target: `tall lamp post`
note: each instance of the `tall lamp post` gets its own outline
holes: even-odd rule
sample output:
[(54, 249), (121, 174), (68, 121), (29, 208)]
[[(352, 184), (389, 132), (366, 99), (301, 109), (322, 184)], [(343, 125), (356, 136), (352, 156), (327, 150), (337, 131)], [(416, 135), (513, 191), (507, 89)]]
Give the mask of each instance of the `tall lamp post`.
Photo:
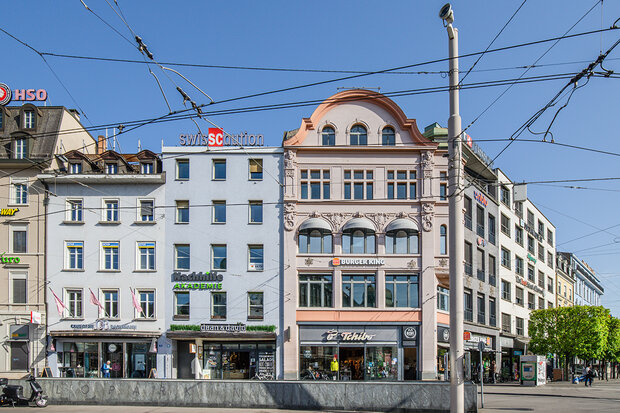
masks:
[(459, 82), (458, 59), (458, 30), (452, 26), (454, 16), (451, 6), (448, 2), (440, 11), (439, 15), (447, 29), (449, 40), (449, 85), (450, 115), (448, 123), (449, 177), (449, 272), (450, 294), (450, 350), (449, 354), (450, 368), (450, 413), (464, 413), (464, 348), (463, 339), (464, 303), (463, 276), (464, 262), (463, 193), (463, 169), (461, 147), (461, 119), (459, 113)]

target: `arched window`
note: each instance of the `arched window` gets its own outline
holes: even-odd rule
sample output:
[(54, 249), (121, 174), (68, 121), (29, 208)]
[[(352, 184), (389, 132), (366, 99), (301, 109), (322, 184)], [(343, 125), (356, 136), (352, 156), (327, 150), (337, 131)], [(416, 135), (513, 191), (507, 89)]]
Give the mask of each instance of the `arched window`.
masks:
[(322, 133), (322, 145), (325, 146), (335, 146), (335, 129), (329, 126), (327, 126), (323, 128)]
[(441, 225), (440, 228), (440, 254), (442, 255), (446, 255), (447, 253), (447, 229), (446, 225)]
[(376, 238), (373, 224), (368, 219), (362, 218), (354, 218), (343, 227), (342, 242), (343, 254), (374, 254), (376, 250)]
[(389, 224), (386, 228), (386, 254), (419, 254), (419, 232), (416, 223), (408, 219), (396, 219)]
[(367, 145), (367, 131), (365, 127), (361, 125), (355, 125), (351, 128), (350, 135), (350, 145)]
[(299, 229), (298, 243), (299, 249), (299, 253), (332, 253), (332, 236), (331, 229), (328, 223), (319, 218), (310, 218), (302, 223)]
[(384, 127), (382, 133), (382, 145), (385, 146), (395, 146), (395, 132), (393, 128), (389, 127)]

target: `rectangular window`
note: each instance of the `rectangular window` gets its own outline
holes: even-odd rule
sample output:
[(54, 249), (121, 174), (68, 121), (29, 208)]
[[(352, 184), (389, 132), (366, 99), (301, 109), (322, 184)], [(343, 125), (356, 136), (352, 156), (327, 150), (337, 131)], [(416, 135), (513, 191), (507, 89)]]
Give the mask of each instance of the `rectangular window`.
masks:
[(105, 312), (104, 316), (108, 318), (112, 318), (114, 319), (119, 318), (119, 291), (115, 289), (113, 290), (102, 290), (103, 302), (104, 312)]
[(477, 322), (480, 324), (485, 324), (486, 319), (485, 304), (485, 295), (479, 293), (477, 296)]
[(118, 240), (113, 242), (101, 242), (101, 250), (102, 256), (101, 269), (115, 271), (119, 270), (119, 244)]
[(489, 297), (489, 325), (493, 327), (497, 326), (496, 315), (496, 311), (497, 311), (495, 298), (491, 297)]
[(540, 220), (538, 220), (538, 235), (539, 233), (540, 237), (544, 237), (545, 231), (545, 227), (544, 223)]
[(473, 275), (472, 262), (472, 257), (473, 253), (472, 248), (472, 244), (466, 241), (465, 240), (464, 247), (464, 270), (465, 274), (471, 276)]
[(552, 277), (547, 277), (547, 288), (549, 292), (553, 293), (553, 281)]
[(263, 292), (248, 292), (248, 320), (264, 320), (264, 296)]
[(534, 238), (528, 235), (527, 240), (528, 238), (528, 243), (527, 247), (528, 251), (529, 252), (533, 255), (536, 254), (536, 251)]
[(501, 264), (506, 268), (511, 269), (511, 255), (510, 251), (503, 247), (501, 249)]
[(516, 334), (519, 335), (523, 336), (524, 334), (524, 319), (519, 317), (515, 317), (516, 325)]
[(445, 311), (449, 311), (449, 289), (446, 288), (439, 285), (437, 287), (437, 309)]
[(263, 160), (261, 159), (249, 159), (249, 179), (252, 180), (262, 180), (263, 178)]
[(496, 265), (496, 257), (492, 255), (488, 256), (489, 284), (496, 287), (497, 268)]
[(509, 207), (510, 207), (510, 192), (508, 188), (506, 186), (502, 185), (500, 189), (500, 199), (503, 204)]
[(419, 296), (418, 275), (385, 275), (385, 303), (386, 307), (417, 308), (419, 307)]
[(516, 202), (515, 200), (514, 205), (514, 209), (515, 213), (518, 217), (522, 219), (523, 217), (523, 202)]
[(118, 174), (118, 164), (116, 163), (106, 163), (105, 166), (105, 170), (106, 174), (112, 174), (110, 175)]
[(524, 291), (523, 289), (519, 287), (515, 287), (515, 304), (516, 304), (522, 307), (524, 306)]
[(342, 303), (343, 307), (376, 307), (376, 279), (375, 275), (342, 275)]
[(75, 270), (83, 270), (83, 249), (84, 245), (83, 241), (65, 241), (66, 249), (65, 268)]
[(137, 242), (138, 254), (138, 270), (147, 271), (155, 271), (155, 250), (156, 242)]
[(303, 275), (299, 274), (299, 307), (333, 307), (332, 299), (333, 293), (332, 275)]
[(190, 270), (190, 244), (174, 244), (174, 250), (175, 270)]
[(554, 261), (553, 254), (550, 252), (548, 252), (547, 255), (547, 265), (551, 268), (553, 269), (554, 267)]
[(185, 200), (177, 200), (176, 203), (176, 223), (189, 223), (190, 210), (189, 205), (189, 201)]
[(11, 246), (11, 253), (27, 253), (27, 225), (16, 225), (10, 227), (12, 233)]
[(226, 211), (226, 201), (220, 201), (222, 200), (218, 201), (213, 201), (213, 208), (212, 223), (214, 223), (221, 224), (226, 223), (227, 216)]
[(536, 280), (535, 275), (535, 271), (534, 267), (530, 264), (528, 264), (528, 279), (529, 281), (534, 283)]
[(248, 245), (249, 256), (249, 260), (248, 271), (264, 271), (264, 252), (263, 245)]
[(479, 249), (477, 249), (477, 277), (480, 281), (484, 282), (486, 278), (486, 270), (485, 255), (483, 250)]
[(14, 140), (15, 149), (14, 153), (15, 155), (15, 159), (24, 159), (27, 157), (26, 150), (26, 139), (22, 138), (21, 138)]
[(103, 221), (110, 222), (119, 222), (119, 200), (104, 200)]
[(249, 201), (249, 222), (253, 224), (263, 224), (263, 201)]
[(535, 221), (534, 215), (532, 211), (528, 209), (527, 212), (527, 223), (529, 227), (533, 232), (534, 229), (534, 219)]
[(473, 322), (473, 299), (471, 290), (465, 288), (464, 293), (464, 321)]
[(145, 222), (150, 222), (154, 221), (154, 200), (139, 200), (140, 205), (140, 221)]
[(226, 160), (224, 159), (220, 159), (216, 160), (213, 160), (213, 180), (226, 180)]
[(538, 286), (542, 288), (543, 290), (545, 287), (545, 276), (543, 272), (539, 271), (538, 274)]
[(371, 170), (344, 170), (344, 179), (345, 199), (354, 199), (358, 200), (365, 199), (373, 199), (374, 197), (373, 191), (374, 187), (373, 184), (374, 172)]
[(82, 294), (83, 294), (81, 289), (67, 289), (65, 295), (66, 299), (67, 307), (65, 314), (67, 318), (83, 318), (83, 301)]
[(138, 294), (141, 310), (137, 318), (155, 319), (155, 291), (151, 290), (140, 290), (136, 293)]
[(536, 308), (536, 299), (534, 294), (529, 292), (528, 293), (528, 309), (533, 310)]
[(510, 314), (502, 313), (502, 332), (511, 334), (511, 318)]
[[(301, 198), (304, 199), (330, 199), (330, 169), (326, 169), (322, 170), (300, 170)], [(346, 193), (348, 188), (348, 195), (350, 200), (351, 189), (350, 184), (345, 184), (345, 191)]]
[(227, 301), (226, 292), (212, 292), (211, 299), (212, 297), (211, 319), (216, 320), (225, 320), (227, 316)]
[(22, 205), (28, 204), (28, 183), (27, 179), (23, 179), (19, 178), (20, 179), (11, 179), (12, 185), (12, 189), (11, 200), (13, 204)]
[(27, 273), (10, 273), (11, 285), (12, 292), (11, 293), (11, 303), (16, 304), (27, 304)]
[(549, 229), (547, 229), (547, 241), (550, 246), (553, 246), (553, 232)]
[(154, 169), (153, 166), (154, 166), (153, 163), (149, 162), (144, 162), (140, 163), (140, 173), (143, 174), (153, 174)]
[(501, 213), (500, 224), (500, 228), (501, 232), (510, 237), (510, 220), (506, 215), (502, 214)]
[(440, 171), (440, 187), (439, 198), (442, 202), (443, 201), (447, 200), (448, 177), (447, 172), (442, 171), (441, 173)]
[(227, 268), (227, 247), (225, 244), (217, 245), (211, 245), (212, 265), (212, 270), (218, 270), (225, 271)]
[(551, 309), (555, 307), (554, 306), (553, 302), (549, 301), (547, 304), (548, 306), (547, 308)]
[(522, 276), (524, 275), (524, 261), (522, 258), (515, 255), (515, 273)]
[(67, 200), (67, 204), (68, 214), (67, 219), (72, 222), (83, 222), (83, 200), (79, 199), (74, 199), (72, 200)]
[(511, 284), (508, 282), (504, 280), (501, 281), (502, 293), (502, 299), (503, 299), (510, 302), (511, 300)]
[(496, 217), (490, 214), (488, 216), (488, 233), (489, 231), (488, 238), (489, 242), (494, 245), (496, 244)]
[(179, 180), (189, 180), (190, 176), (189, 160), (185, 159), (181, 160), (177, 160), (176, 163), (176, 179)]
[(515, 223), (515, 242), (521, 246), (523, 246), (523, 229), (517, 225)]
[(174, 291), (174, 318), (179, 319), (189, 319), (190, 313), (190, 296), (189, 292), (183, 291)]
[(472, 199), (466, 196), (464, 198), (464, 205), (465, 213), (464, 217), (465, 221), (465, 227), (469, 229), (472, 229)]
[(543, 263), (545, 259), (545, 250), (542, 244), (538, 244), (538, 257)]
[(476, 207), (477, 212), (476, 218), (477, 222), (476, 229), (477, 235), (484, 238), (485, 236), (485, 212), (483, 208), (479, 206)]
[(70, 163), (69, 166), (69, 173), (72, 174), (78, 174), (82, 173), (82, 164), (81, 162), (79, 163)]

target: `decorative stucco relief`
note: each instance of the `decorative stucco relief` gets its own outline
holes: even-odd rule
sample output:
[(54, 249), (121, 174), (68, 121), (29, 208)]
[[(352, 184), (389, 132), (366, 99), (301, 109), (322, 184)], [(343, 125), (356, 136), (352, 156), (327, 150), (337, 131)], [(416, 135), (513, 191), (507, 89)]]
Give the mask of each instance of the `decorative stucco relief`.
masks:
[(433, 152), (429, 151), (424, 151), (422, 154), (422, 163), (423, 169), (431, 169), (432, 171), (434, 164), (434, 156)]
[(284, 205), (284, 227), (286, 231), (292, 231), (295, 227), (295, 218), (296, 204), (293, 202), (286, 202)]
[(430, 203), (422, 203), (422, 224), (423, 230), (427, 232), (431, 231), (433, 226), (434, 208), (434, 204)]

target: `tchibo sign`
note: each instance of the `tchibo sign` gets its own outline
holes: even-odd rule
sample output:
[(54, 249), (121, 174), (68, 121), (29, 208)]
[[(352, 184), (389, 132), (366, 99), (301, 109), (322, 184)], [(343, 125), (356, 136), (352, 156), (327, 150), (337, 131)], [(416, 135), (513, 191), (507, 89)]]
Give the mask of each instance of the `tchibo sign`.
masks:
[(235, 146), (264, 146), (264, 138), (262, 134), (249, 134), (245, 132), (235, 135), (225, 134), (222, 129), (216, 128), (208, 128), (208, 135), (200, 134), (180, 134), (179, 139), (179, 144), (182, 146), (207, 146), (212, 147)]

